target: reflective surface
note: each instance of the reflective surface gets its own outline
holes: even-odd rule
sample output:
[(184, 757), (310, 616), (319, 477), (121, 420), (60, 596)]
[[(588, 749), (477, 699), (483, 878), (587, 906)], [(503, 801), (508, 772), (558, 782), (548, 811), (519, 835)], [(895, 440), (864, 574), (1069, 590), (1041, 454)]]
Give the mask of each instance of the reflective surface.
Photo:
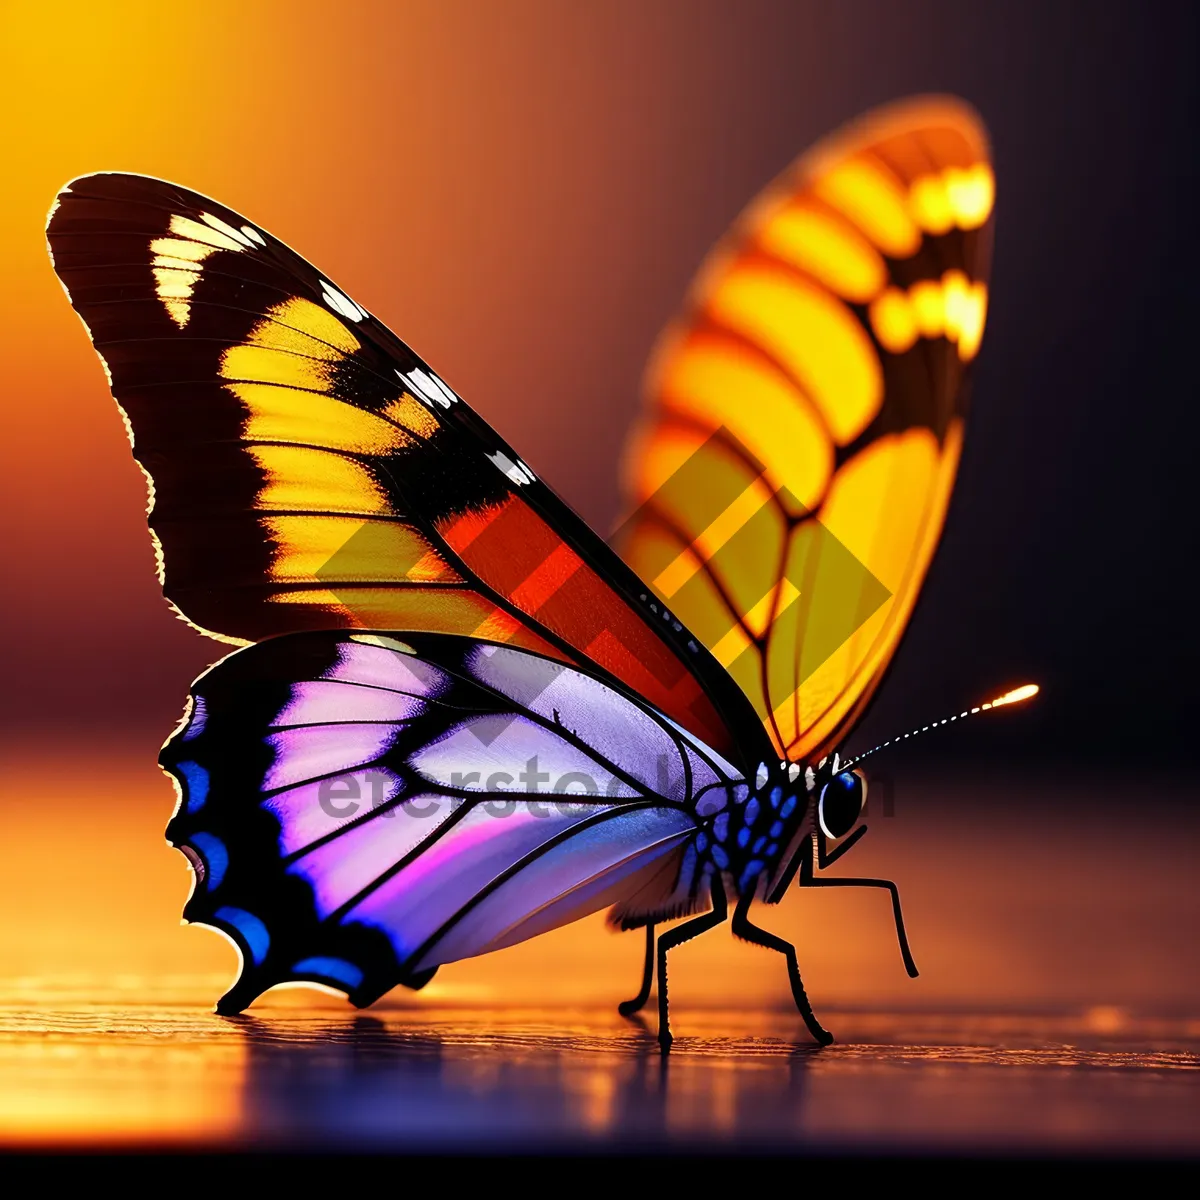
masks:
[(808, 1047), (798, 1017), (779, 1013), (686, 1012), (675, 1021), (681, 1035), (665, 1066), (648, 1028), (596, 1010), (386, 1009), (370, 1016), (311, 1008), (226, 1019), (183, 1004), (56, 1006), (0, 1011), (0, 1120), (8, 1143), (197, 1145), (418, 1150), (677, 1149), (945, 1150), (1174, 1155), (1200, 1151), (1200, 1021), (1136, 1022), (1108, 1009), (1069, 1018), (825, 1013), (844, 1041), (824, 1051)]
[[(665, 1072), (656, 1053), (652, 1012), (644, 1025), (620, 1020), (614, 1006), (635, 991), (643, 943), (591, 919), (507, 950), (444, 968), (422, 993), (396, 992), (362, 1013), (332, 995), (300, 989), (271, 991), (241, 1018), (217, 1018), (210, 1009), (236, 972), (233, 950), (212, 932), (178, 926), (190, 879), (183, 858), (161, 839), (175, 799), (150, 746), (8, 746), (0, 802), (0, 1146), (346, 1146), (420, 1150), (576, 1148), (869, 1150), (1193, 1155), (1200, 1152), (1199, 890), (1194, 881), (1200, 826), (1193, 782), (1180, 778), (1054, 781), (1045, 774), (960, 773), (923, 782), (901, 776), (891, 817), (868, 811), (871, 833), (847, 858), (854, 872), (897, 879), (921, 978), (905, 978), (885, 896), (795, 892), (756, 919), (797, 943), (810, 997), (838, 1044), (818, 1052), (789, 1006), (785, 973), (776, 956), (715, 930), (672, 954), (672, 1022), (677, 1041)], [(1155, 843), (1116, 853), (1132, 806)]]

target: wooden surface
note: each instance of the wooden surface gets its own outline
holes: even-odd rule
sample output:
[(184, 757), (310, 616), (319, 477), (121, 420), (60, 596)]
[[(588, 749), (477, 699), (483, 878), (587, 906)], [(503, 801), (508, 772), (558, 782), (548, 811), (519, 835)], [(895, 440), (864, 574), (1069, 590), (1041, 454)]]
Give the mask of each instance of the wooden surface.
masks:
[(0, 1131), (8, 1146), (361, 1149), (414, 1151), (587, 1149), (660, 1150), (705, 1149), (1174, 1156), (1200, 1153), (1200, 1021), (1136, 1021), (1110, 1009), (1062, 1017), (827, 1012), (840, 1043), (823, 1051), (811, 1047), (797, 1018), (783, 1012), (732, 1012), (679, 1007), (676, 1046), (664, 1065), (649, 1026), (623, 1020), (609, 1011), (394, 1008), (354, 1016), (343, 1009), (298, 1007), (227, 1020), (183, 1002), (114, 1005), (57, 1002), (43, 995), (33, 1008), (11, 994), (0, 998)]
[(839, 1044), (818, 1052), (792, 1011), (779, 957), (716, 930), (672, 954), (674, 1052), (664, 1071), (653, 1039), (654, 1025), (621, 1021), (614, 1006), (635, 989), (643, 942), (608, 931), (601, 915), (497, 954), (444, 968), (422, 993), (395, 992), (364, 1014), (314, 990), (273, 991), (238, 1020), (211, 1013), (236, 968), (231, 947), (208, 930), (178, 926), (190, 879), (184, 860), (161, 837), (175, 798), (154, 764), (154, 748), (63, 742), (7, 747), (0, 799), (0, 1147), (110, 1147), (480, 1149), (766, 1149), (1162, 1156), (1200, 1155), (1200, 886), (1200, 810), (1193, 781), (1155, 778), (1073, 780), (1028, 773), (965, 775), (898, 785), (894, 818), (876, 814), (847, 871), (897, 879), (921, 978), (909, 981), (901, 967), (885, 896), (834, 889), (789, 897), (757, 920), (796, 942), (810, 997)]

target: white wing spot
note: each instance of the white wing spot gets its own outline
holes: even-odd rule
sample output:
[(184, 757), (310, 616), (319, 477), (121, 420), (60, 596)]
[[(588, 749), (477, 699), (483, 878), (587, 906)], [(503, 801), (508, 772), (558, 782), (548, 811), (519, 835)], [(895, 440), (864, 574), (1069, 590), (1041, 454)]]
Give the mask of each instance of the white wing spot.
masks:
[[(447, 401), (451, 403), (457, 402), (459, 398), (436, 374), (430, 373), (428, 377), (432, 382), (441, 392), (445, 396)], [(518, 464), (524, 466), (523, 462)]]
[(264, 238), (258, 230), (248, 225), (243, 225), (240, 230), (246, 237), (260, 246), (265, 247), (266, 243)]
[(510, 459), (501, 450), (485, 456), (515, 484), (522, 486), (533, 482), (533, 476), (525, 471)]
[(324, 293), (323, 297), (331, 309), (340, 315), (357, 323), (361, 321), (366, 314), (359, 306), (325, 280), (321, 278), (320, 283)]
[(428, 403), (435, 403), (446, 409), (450, 407), (453, 397), (452, 393), (443, 387), (439, 388), (429, 374), (418, 368), (414, 368), (407, 375), (407, 380), (423, 399)]
[(206, 212), (200, 212), (201, 220), (211, 228), (223, 234), (227, 237), (247, 248), (253, 248), (253, 244), (243, 231), (236, 229), (219, 218)]

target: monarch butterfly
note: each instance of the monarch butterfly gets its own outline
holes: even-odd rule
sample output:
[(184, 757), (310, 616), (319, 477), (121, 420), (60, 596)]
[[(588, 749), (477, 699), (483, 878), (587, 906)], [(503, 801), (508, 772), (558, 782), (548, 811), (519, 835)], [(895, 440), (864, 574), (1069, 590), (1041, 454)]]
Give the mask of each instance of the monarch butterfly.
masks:
[[(238, 648), (194, 681), (184, 717), (159, 758), (180, 793), (167, 834), (195, 869), (185, 917), (227, 934), (241, 954), (240, 974), (217, 1010), (237, 1013), (273, 984), (301, 980), (337, 988), (362, 1007), (399, 984), (420, 989), (443, 964), (513, 944), (606, 907), (615, 925), (646, 930), (644, 977), (625, 1014), (646, 1004), (657, 964), (660, 1044), (669, 1049), (667, 953), (731, 914), (734, 934), (785, 955), (796, 1005), (817, 1042), (831, 1042), (806, 998), (793, 946), (750, 923), (752, 901), (778, 902), (797, 872), (801, 886), (876, 886), (890, 891), (904, 964), (915, 975), (893, 882), (816, 877), (863, 837), (864, 776), (839, 757), (897, 648), (938, 540), (957, 466), (970, 365), (983, 334), (994, 183), (981, 122), (958, 100), (914, 99), (871, 114), (806, 154), (753, 203), (714, 252), (653, 358), (644, 412), (624, 460), (627, 513), (612, 547), (586, 526), (426, 363), (341, 289), (278, 240), (226, 207), (169, 182), (122, 173), (76, 178), (59, 194), (47, 227), (52, 263), (103, 361), (150, 491), (149, 518), (166, 598), (185, 621)], [(656, 941), (656, 924), (685, 917)]]

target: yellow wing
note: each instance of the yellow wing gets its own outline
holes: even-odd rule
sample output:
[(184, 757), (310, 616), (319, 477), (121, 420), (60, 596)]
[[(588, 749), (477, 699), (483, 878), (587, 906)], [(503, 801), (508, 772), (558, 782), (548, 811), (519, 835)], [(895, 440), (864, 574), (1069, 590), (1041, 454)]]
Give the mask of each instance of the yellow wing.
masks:
[(648, 373), (646, 411), (626, 453), (623, 487), (629, 514), (615, 535), (618, 550), (668, 607), (713, 653), (748, 696), (782, 757), (811, 760), (833, 749), (856, 722), (885, 672), (906, 627), (942, 528), (961, 446), (968, 366), (978, 351), (985, 320), (994, 182), (985, 130), (968, 106), (949, 97), (908, 100), (870, 114), (807, 153), (751, 205), (699, 272), (685, 311), (659, 342)]

